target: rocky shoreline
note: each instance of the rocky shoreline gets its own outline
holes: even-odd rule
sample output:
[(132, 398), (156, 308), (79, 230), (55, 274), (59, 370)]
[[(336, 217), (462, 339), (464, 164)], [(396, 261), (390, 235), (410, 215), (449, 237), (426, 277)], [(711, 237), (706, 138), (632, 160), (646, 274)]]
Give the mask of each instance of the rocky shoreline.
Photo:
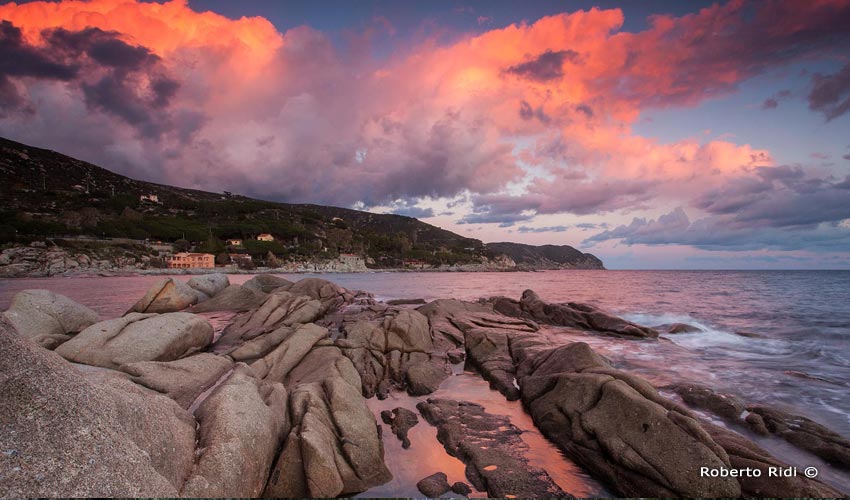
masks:
[[(459, 367), (474, 371), (495, 389), (494, 397), (521, 402), (538, 429), (571, 460), (616, 495), (654, 497), (844, 497), (835, 486), (803, 476), (767, 477), (770, 469), (789, 466), (757, 444), (753, 438), (782, 440), (845, 475), (850, 468), (850, 441), (818, 423), (781, 408), (748, 404), (734, 395), (718, 393), (707, 386), (679, 385), (657, 388), (638, 375), (619, 368), (582, 341), (558, 341), (557, 330), (580, 336), (606, 336), (621, 342), (658, 342), (658, 331), (619, 318), (582, 303), (550, 304), (528, 289), (519, 300), (499, 296), (474, 302), (454, 300), (380, 302), (367, 292), (348, 290), (318, 277), (293, 281), (261, 273), (241, 285), (232, 285), (224, 274), (205, 274), (183, 281), (169, 276), (159, 281), (120, 318), (101, 318), (89, 308), (43, 289), (19, 292), (0, 322), (0, 497), (91, 496), (150, 497), (333, 497), (366, 492), (393, 479), (388, 464), (415, 452), (407, 435), (414, 426), (434, 426), (439, 448), (464, 463), (466, 480), (449, 483), (446, 474), (423, 472), (415, 486), (425, 496), (571, 497), (576, 494), (556, 483), (546, 469), (531, 465), (521, 431), (506, 417), (459, 398), (431, 397)], [(386, 399), (403, 392), (419, 399), (416, 409), (370, 410), (369, 398)], [(714, 477), (699, 473), (705, 467), (715, 470), (747, 470), (759, 473)], [(385, 453), (385, 439), (401, 440), (401, 457)]]
[(241, 269), (234, 265), (207, 269), (172, 269), (153, 267), (152, 263), (159, 259), (154, 255), (128, 251), (115, 248), (106, 250), (84, 252), (43, 246), (17, 246), (0, 251), (0, 279), (18, 278), (108, 276), (154, 275), (170, 276), (215, 274), (223, 272), (227, 274), (300, 274), (393, 272), (528, 272), (567, 269), (604, 269), (594, 261), (580, 262), (575, 265), (567, 265), (549, 261), (540, 265), (518, 264), (508, 258), (490, 260), (474, 263), (422, 268), (358, 268), (342, 265), (337, 261), (309, 260), (301, 262), (291, 262), (281, 268), (260, 267), (251, 270)]

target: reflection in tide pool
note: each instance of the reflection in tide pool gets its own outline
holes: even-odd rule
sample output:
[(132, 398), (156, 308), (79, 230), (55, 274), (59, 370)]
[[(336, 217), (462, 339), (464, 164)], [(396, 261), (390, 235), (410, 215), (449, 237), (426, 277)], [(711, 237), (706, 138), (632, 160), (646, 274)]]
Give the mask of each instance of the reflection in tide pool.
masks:
[[(469, 480), (465, 476), (465, 465), (458, 459), (447, 454), (443, 446), (437, 439), (437, 431), (418, 414), (416, 404), (429, 398), (441, 398), (472, 402), (482, 405), (488, 413), (508, 416), (513, 424), (524, 432), (520, 436), (529, 447), (525, 454), (530, 466), (544, 469), (562, 490), (578, 497), (605, 497), (610, 495), (601, 484), (591, 478), (578, 466), (562, 454), (560, 450), (539, 432), (519, 401), (508, 401), (499, 393), (489, 388), (489, 384), (476, 373), (462, 370), (458, 364), (453, 376), (448, 378), (435, 393), (422, 397), (412, 397), (403, 392), (392, 393), (386, 400), (380, 401), (375, 398), (368, 400), (368, 404), (380, 423), (380, 411), (403, 407), (415, 412), (421, 421), (408, 432), (412, 447), (406, 450), (401, 447), (401, 441), (384, 426), (383, 437), (387, 465), (394, 477), (393, 481), (364, 492), (361, 496), (370, 497), (405, 496), (422, 497), (415, 485), (418, 481), (436, 472), (446, 472), (450, 484), (460, 480), (471, 485), (474, 491), (469, 497), (486, 497), (486, 492), (475, 491)], [(449, 492), (445, 497), (460, 497)]]

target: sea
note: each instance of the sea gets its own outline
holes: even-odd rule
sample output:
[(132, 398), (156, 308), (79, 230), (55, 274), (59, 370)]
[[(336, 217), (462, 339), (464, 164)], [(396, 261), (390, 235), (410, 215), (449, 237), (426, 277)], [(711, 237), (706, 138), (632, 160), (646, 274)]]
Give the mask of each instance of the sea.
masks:
[[(499, 295), (518, 299), (524, 290), (533, 289), (547, 302), (586, 302), (648, 327), (679, 322), (701, 328), (699, 333), (663, 334), (660, 340), (644, 341), (585, 335), (564, 341), (584, 341), (611, 360), (616, 367), (642, 375), (659, 388), (674, 382), (692, 382), (709, 386), (721, 392), (737, 395), (749, 404), (767, 404), (811, 418), (850, 439), (850, 271), (680, 271), (568, 270), (560, 271), (483, 273), (387, 272), (279, 275), (292, 280), (315, 275), (348, 288), (369, 291), (380, 299), (454, 298), (470, 300)], [(132, 276), (128, 277), (62, 277), (0, 280), (0, 310), (5, 310), (16, 293), (24, 289), (43, 288), (59, 293), (94, 309), (105, 318), (121, 316), (160, 276)], [(780, 459), (799, 467), (819, 466), (822, 480), (850, 492), (850, 478), (846, 472), (835, 471), (817, 459), (780, 440), (746, 434)], [(470, 398), (482, 403), (488, 400), (518, 421), (523, 419), (521, 406), (505, 406), (502, 396), (461, 377), (454, 383)], [(588, 483), (585, 490), (570, 489), (586, 496), (604, 495), (600, 486)], [(240, 284), (252, 275), (230, 275), (231, 283)], [(372, 496), (405, 492), (396, 490), (374, 490)]]

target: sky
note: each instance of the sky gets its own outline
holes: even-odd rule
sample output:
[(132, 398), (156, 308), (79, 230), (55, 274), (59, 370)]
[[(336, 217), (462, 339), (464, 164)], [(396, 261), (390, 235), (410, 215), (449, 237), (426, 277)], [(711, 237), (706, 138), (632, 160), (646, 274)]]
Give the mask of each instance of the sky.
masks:
[(567, 244), (599, 256), (610, 269), (850, 269), (850, 0), (689, 2), (492, 1), (482, 2), (183, 0), (164, 2), (127, 0), (0, 2), (0, 136), (70, 155), (138, 179), (212, 191), (230, 191), (274, 201), (323, 204), (407, 215), (482, 241)]

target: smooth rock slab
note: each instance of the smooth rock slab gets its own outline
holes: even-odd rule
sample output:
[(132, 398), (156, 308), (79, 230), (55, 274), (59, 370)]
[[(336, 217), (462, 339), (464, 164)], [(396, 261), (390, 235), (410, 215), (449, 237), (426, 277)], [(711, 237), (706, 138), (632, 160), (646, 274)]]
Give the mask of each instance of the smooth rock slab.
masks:
[(181, 359), (167, 362), (151, 361), (136, 362), (122, 365), (120, 369), (131, 376), (134, 382), (166, 395), (173, 399), (184, 409), (189, 409), (192, 404), (202, 392), (215, 384), (223, 374), (233, 366), (233, 362), (228, 358), (208, 353), (200, 353)]
[(177, 497), (179, 485), (177, 478), (191, 466), (194, 445), (194, 424), (190, 416), (171, 400), (140, 388), (129, 390), (119, 382), (96, 384), (91, 382), (57, 354), (41, 348), (12, 332), (11, 326), (0, 320), (0, 454), (0, 497)]
[[(384, 463), (383, 448), (377, 425), (360, 392), (359, 380), (348, 381), (336, 374), (320, 380), (299, 384), (292, 390), (290, 398), (290, 413), (292, 417), (292, 429), (272, 470), (264, 497), (334, 497), (356, 493), (386, 482), (392, 478)], [(307, 370), (312, 380), (317, 373), (312, 369)], [(337, 355), (341, 362), (350, 364), (347, 358)]]
[(229, 285), (218, 293), (211, 299), (203, 301), (192, 308), (192, 312), (238, 311), (236, 312), (246, 311), (257, 307), (265, 300), (266, 295), (260, 292), (237, 285)]
[(164, 313), (180, 311), (207, 298), (206, 294), (201, 294), (184, 282), (170, 277), (159, 281), (149, 288), (145, 295), (134, 304), (127, 313)]
[[(328, 332), (326, 328), (311, 323), (306, 325), (302, 325), (296, 329), (281, 326), (281, 330), (285, 329), (287, 336), (268, 354), (251, 364), (251, 367), (258, 378), (277, 382), (283, 382), (289, 374), (311, 350), (318, 341), (327, 338)], [(241, 352), (252, 345), (246, 344), (234, 353), (237, 357)], [(330, 367), (317, 366), (325, 369)]]
[(259, 292), (268, 293), (282, 289), (287, 289), (293, 285), (293, 282), (277, 276), (266, 274), (259, 274), (242, 284), (242, 286)]
[(193, 314), (178, 312), (158, 315), (131, 313), (123, 317), (98, 323), (87, 328), (72, 339), (57, 348), (57, 353), (72, 362), (117, 369), (125, 364), (143, 361), (170, 361), (184, 357), (207, 346), (213, 340), (213, 328), (206, 319)]
[[(699, 477), (700, 467), (721, 468), (730, 466), (730, 460), (724, 449), (713, 440), (688, 411), (663, 398), (644, 380), (613, 368), (586, 344), (578, 342), (546, 350), (535, 350), (535, 355), (527, 356), (518, 369), (522, 397), (536, 424), (543, 433), (595, 476), (605, 481), (622, 496), (677, 496), (700, 497), (739, 496), (742, 489), (734, 478), (717, 478)], [(514, 348), (515, 356), (522, 357), (522, 349)]]
[(407, 368), (406, 376), (408, 393), (413, 396), (418, 396), (430, 394), (437, 390), (450, 374), (445, 364), (445, 362), (433, 357), (431, 360), (414, 364)]
[(204, 294), (209, 297), (213, 297), (230, 285), (229, 279), (226, 274), (218, 273), (213, 274), (199, 275), (191, 278), (187, 283), (188, 286)]
[(22, 335), (47, 348), (54, 348), (69, 338), (67, 334), (76, 333), (99, 321), (99, 315), (89, 308), (75, 302), (67, 297), (45, 290), (24, 290), (15, 295), (9, 309), (2, 314), (14, 327), (18, 334)]
[(261, 382), (254, 378), (249, 368), (243, 364), (239, 364), (227, 380), (217, 387), (201, 404), (195, 414), (200, 424), (199, 450), (200, 456), (181, 492), (182, 497), (258, 497), (265, 487), (268, 474), (283, 437), (288, 430), (287, 407), (287, 393), (282, 384), (270, 384)]

